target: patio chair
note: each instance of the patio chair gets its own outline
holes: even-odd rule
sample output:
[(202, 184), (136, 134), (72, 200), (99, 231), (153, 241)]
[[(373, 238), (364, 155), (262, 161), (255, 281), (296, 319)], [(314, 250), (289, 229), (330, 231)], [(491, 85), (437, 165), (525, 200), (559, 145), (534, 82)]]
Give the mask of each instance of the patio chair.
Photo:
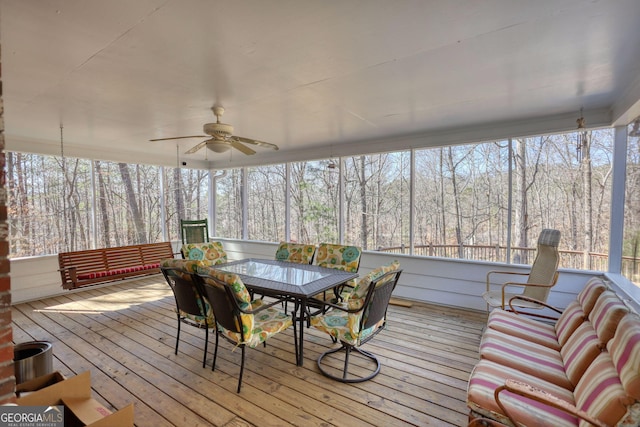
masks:
[[(281, 242), (275, 254), (275, 260), (279, 261), (283, 261), (301, 264), (312, 264), (314, 256), (316, 252), (316, 246), (314, 245), (302, 244), (290, 242)], [(287, 311), (287, 300), (284, 303), (284, 310)], [(263, 298), (264, 294), (260, 297)]]
[(284, 261), (302, 264), (312, 264), (314, 256), (316, 252), (316, 245), (311, 245), (288, 242), (281, 242), (277, 250), (276, 249), (275, 259), (279, 261)]
[[(376, 356), (360, 348), (363, 344), (367, 342), (385, 328), (387, 308), (393, 291), (402, 272), (399, 268), (399, 263), (396, 261), (389, 265), (377, 268), (359, 280), (356, 286), (346, 300), (339, 304), (327, 303), (331, 308), (324, 314), (311, 317), (311, 325), (329, 334), (334, 342), (339, 340), (342, 346), (327, 351), (320, 355), (317, 361), (320, 371), (326, 376), (335, 380), (348, 383), (353, 383), (366, 381), (374, 377), (379, 373), (381, 365)], [(354, 350), (372, 362), (375, 366), (369, 374), (364, 376), (355, 375), (349, 372), (349, 357)], [(337, 375), (336, 368), (330, 367), (339, 364), (334, 361), (325, 364), (323, 362), (328, 355), (344, 352), (344, 361), (342, 365), (342, 375)], [(365, 370), (361, 366), (358, 371)]]
[(182, 244), (193, 243), (202, 243), (209, 242), (208, 224), (208, 220), (206, 218), (201, 220), (180, 220)]
[(355, 273), (358, 271), (362, 251), (360, 247), (325, 243), (321, 243), (318, 248), (316, 258), (316, 265), (328, 268), (332, 268)]
[(292, 316), (272, 307), (284, 300), (278, 299), (268, 304), (259, 299), (251, 300), (249, 293), (238, 275), (211, 268), (206, 275), (201, 273), (194, 275), (194, 280), (201, 283), (208, 298), (211, 302), (216, 322), (216, 338), (212, 370), (215, 370), (219, 339), (220, 335), (236, 347), (241, 347), (241, 366), (238, 380), (237, 393), (241, 390), (246, 347), (254, 348), (262, 343), (266, 347), (266, 340), (293, 325), (294, 329), (294, 342), (296, 361), (298, 360), (298, 347), (296, 329)]
[(176, 304), (176, 312), (178, 323), (175, 351), (177, 356), (180, 337), (181, 327), (183, 323), (197, 328), (205, 330), (205, 340), (203, 362), (203, 367), (206, 367), (206, 362), (208, 343), (209, 329), (215, 327), (213, 312), (207, 299), (200, 285), (197, 281), (193, 281), (191, 274), (197, 269), (198, 261), (175, 260), (171, 259), (161, 261), (161, 270), (174, 295)]
[[(487, 304), (487, 312), (491, 306), (509, 310), (508, 306), (511, 300), (512, 306), (530, 309), (541, 309), (545, 307), (540, 303), (546, 303), (550, 290), (557, 283), (559, 258), (558, 246), (560, 239), (560, 231), (551, 229), (543, 229), (538, 239), (536, 256), (528, 273), (501, 271), (491, 271), (486, 274), (486, 292), (482, 295)], [(509, 281), (502, 284), (500, 290), (490, 290), (492, 275), (514, 275), (527, 276), (527, 282), (519, 282)], [(513, 287), (523, 287), (522, 293), (507, 292)], [(532, 313), (520, 313), (534, 316), (545, 317)]]
[[(331, 268), (354, 273), (358, 273), (362, 251), (361, 247), (322, 243), (318, 247), (316, 258), (316, 265), (327, 268)], [(341, 285), (333, 290), (333, 295), (327, 294), (327, 292), (315, 295), (314, 299), (318, 300), (338, 302), (343, 291), (347, 288), (349, 293), (356, 284), (355, 279), (345, 284)]]

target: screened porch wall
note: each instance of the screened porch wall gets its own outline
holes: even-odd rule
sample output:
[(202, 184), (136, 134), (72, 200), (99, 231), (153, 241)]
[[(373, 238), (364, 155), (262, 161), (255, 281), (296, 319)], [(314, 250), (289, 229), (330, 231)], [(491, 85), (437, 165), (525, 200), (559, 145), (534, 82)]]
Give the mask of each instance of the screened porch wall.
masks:
[[(362, 257), (359, 275), (363, 275), (381, 265), (390, 263), (395, 259), (399, 260), (403, 269), (403, 275), (394, 293), (395, 297), (484, 311), (486, 307), (481, 295), (485, 288), (485, 278), (488, 271), (496, 269), (514, 271), (527, 271), (527, 265), (508, 265), (477, 261), (413, 256), (365, 251)], [(71, 292), (62, 290), (56, 254), (51, 256), (31, 257), (11, 260), (12, 284), (12, 303), (18, 303)], [(603, 273), (580, 270), (561, 269), (558, 283), (551, 292), (550, 304), (564, 308), (577, 294), (588, 277)], [(234, 260), (253, 257), (272, 259), (277, 247), (276, 243), (228, 239), (221, 239), (230, 260)]]

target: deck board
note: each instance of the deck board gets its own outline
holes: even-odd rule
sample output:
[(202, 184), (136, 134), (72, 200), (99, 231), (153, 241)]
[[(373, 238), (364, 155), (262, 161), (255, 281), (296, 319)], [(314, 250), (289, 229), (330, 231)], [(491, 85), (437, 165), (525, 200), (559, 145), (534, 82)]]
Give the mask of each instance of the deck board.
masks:
[[(47, 340), (53, 343), (54, 368), (69, 376), (90, 370), (95, 398), (112, 409), (121, 408), (132, 402), (135, 406), (135, 421), (137, 426), (316, 426), (349, 426), (466, 425), (468, 412), (465, 404), (467, 379), (477, 359), (480, 336), (486, 321), (484, 313), (440, 306), (414, 303), (411, 307), (389, 306), (387, 328), (363, 347), (378, 356), (382, 364), (381, 373), (372, 380), (358, 384), (343, 384), (324, 377), (317, 368), (316, 359), (323, 352), (334, 345), (327, 335), (312, 328), (305, 330), (305, 358), (303, 368), (295, 365), (292, 328), (273, 337), (265, 348), (247, 349), (241, 399), (235, 394), (241, 352), (221, 339), (216, 370), (211, 370), (214, 339), (211, 335), (206, 369), (202, 367), (205, 331), (183, 325), (178, 356), (174, 354), (176, 326), (173, 297), (161, 274), (20, 304), (12, 308), (14, 341)], [(352, 359), (352, 369), (362, 369), (363, 360)]]

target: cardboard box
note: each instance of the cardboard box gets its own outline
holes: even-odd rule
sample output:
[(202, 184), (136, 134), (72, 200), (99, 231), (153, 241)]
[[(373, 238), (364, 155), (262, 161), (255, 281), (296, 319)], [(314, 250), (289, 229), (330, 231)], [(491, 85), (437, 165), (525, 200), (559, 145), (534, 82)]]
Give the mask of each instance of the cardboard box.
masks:
[(17, 397), (21, 397), (36, 391), (54, 384), (65, 380), (65, 377), (58, 371), (53, 372), (16, 385), (16, 393)]
[[(87, 427), (107, 427), (111, 426), (128, 427), (133, 427), (134, 423), (133, 403), (113, 413), (91, 397), (90, 371), (83, 373), (67, 379), (62, 380), (18, 398), (16, 404), (24, 406), (44, 406), (65, 405), (65, 425)], [(40, 377), (28, 382), (21, 384), (22, 388), (26, 384), (39, 380), (36, 384), (42, 384), (52, 380), (58, 376), (54, 373), (47, 376)]]

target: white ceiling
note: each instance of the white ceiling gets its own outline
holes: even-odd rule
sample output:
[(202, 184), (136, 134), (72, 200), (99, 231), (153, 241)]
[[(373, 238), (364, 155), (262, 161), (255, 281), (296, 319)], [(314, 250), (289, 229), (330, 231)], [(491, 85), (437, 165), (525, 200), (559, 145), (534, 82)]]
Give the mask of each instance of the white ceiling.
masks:
[[(528, 132), (572, 129), (582, 106), (589, 126), (629, 122), (640, 107), (640, 0), (181, 0), (0, 0), (0, 33), (6, 145), (9, 150), (56, 154), (60, 153), (60, 124), (63, 128), (65, 155), (120, 161), (175, 165), (177, 155), (191, 167), (216, 167), (342, 155), (404, 147), (416, 147)], [(203, 149), (192, 155), (183, 154), (202, 139), (148, 143), (149, 139), (202, 133), (202, 124), (215, 120), (210, 109), (215, 103), (225, 106), (224, 122), (233, 124), (237, 135), (279, 144), (280, 152), (257, 147), (253, 157), (235, 151), (219, 154)]]

